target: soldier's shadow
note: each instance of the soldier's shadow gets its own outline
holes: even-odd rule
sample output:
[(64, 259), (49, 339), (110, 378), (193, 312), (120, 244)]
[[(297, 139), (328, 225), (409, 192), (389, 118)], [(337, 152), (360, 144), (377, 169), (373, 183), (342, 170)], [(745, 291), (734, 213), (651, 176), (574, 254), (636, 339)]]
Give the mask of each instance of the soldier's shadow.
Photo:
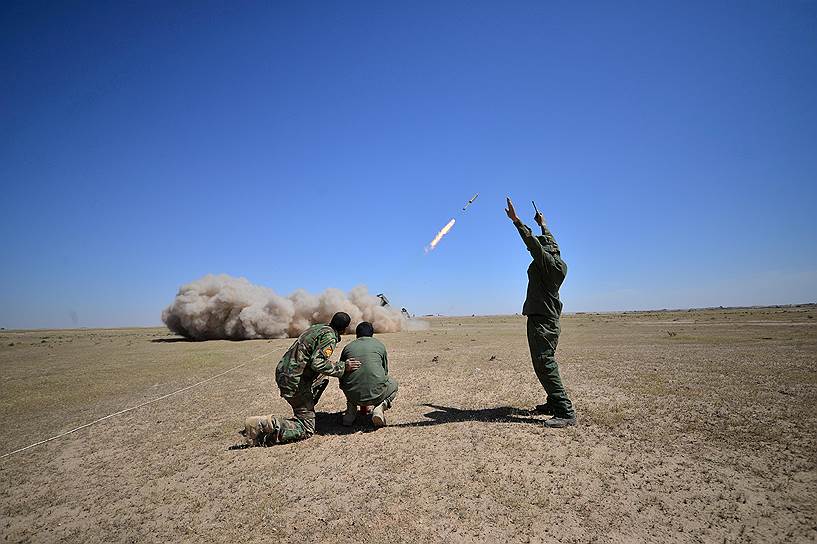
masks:
[[(543, 419), (538, 418), (530, 411), (506, 406), (500, 407), (466, 410), (427, 403), (422, 405), (433, 410), (424, 414), (425, 420), (391, 424), (387, 428), (422, 427), (453, 423), (473, 421), (489, 423), (512, 423), (542, 425)], [(316, 435), (346, 435), (358, 432), (371, 432), (376, 430), (366, 416), (359, 416), (353, 427), (345, 427), (340, 424), (342, 413), (335, 413), (317, 412), (316, 417)]]
[(490, 423), (514, 423), (542, 425), (544, 420), (529, 416), (535, 415), (529, 411), (506, 406), (500, 407), (465, 410), (432, 404), (422, 404), (434, 410), (425, 414), (426, 420), (402, 423), (390, 425), (392, 427), (421, 427), (452, 423), (475, 421)]
[(354, 434), (358, 432), (372, 432), (377, 430), (372, 424), (369, 417), (359, 415), (353, 426), (349, 427), (343, 426), (341, 423), (343, 412), (330, 413), (326, 412), (316, 412), (316, 435), (343, 435)]

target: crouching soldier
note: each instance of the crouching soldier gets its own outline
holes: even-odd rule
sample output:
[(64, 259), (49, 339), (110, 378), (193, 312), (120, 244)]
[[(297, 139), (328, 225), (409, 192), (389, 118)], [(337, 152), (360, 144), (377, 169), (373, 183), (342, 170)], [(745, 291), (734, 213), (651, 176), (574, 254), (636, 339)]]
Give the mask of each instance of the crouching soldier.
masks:
[(359, 324), (356, 329), (357, 338), (343, 349), (340, 361), (360, 360), (361, 367), (356, 372), (345, 374), (340, 377), (340, 386), (347, 398), (347, 408), (342, 419), (343, 425), (350, 426), (355, 422), (359, 407), (372, 407), (372, 423), (377, 427), (386, 426), (385, 410), (389, 409), (397, 394), (399, 384), (389, 376), (387, 353), (384, 344), (373, 337), (374, 332), (372, 324), (364, 321)]
[(359, 368), (360, 362), (351, 357), (334, 365), (329, 360), (341, 336), (350, 323), (350, 316), (342, 311), (333, 315), (330, 325), (317, 324), (310, 327), (300, 335), (283, 357), (276, 368), (276, 381), (282, 397), (293, 407), (293, 417), (289, 418), (271, 415), (249, 417), (245, 422), (245, 428), (242, 432), (249, 445), (266, 445), (289, 442), (311, 437), (315, 431), (315, 405), (328, 382), (327, 376), (340, 377)]

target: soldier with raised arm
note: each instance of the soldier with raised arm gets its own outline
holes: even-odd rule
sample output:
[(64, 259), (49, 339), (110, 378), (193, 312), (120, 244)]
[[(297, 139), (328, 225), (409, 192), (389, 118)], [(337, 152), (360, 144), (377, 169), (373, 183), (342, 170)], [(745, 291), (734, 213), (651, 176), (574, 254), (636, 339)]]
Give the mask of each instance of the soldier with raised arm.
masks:
[(301, 334), (282, 358), (276, 369), (276, 381), (281, 395), (293, 407), (293, 417), (289, 418), (271, 415), (263, 416), (253, 416), (246, 419), (245, 428), (242, 432), (249, 445), (267, 445), (289, 442), (311, 437), (315, 431), (315, 405), (328, 382), (328, 376), (339, 378), (346, 373), (353, 372), (360, 367), (360, 362), (353, 358), (337, 363), (330, 362), (329, 358), (333, 353), (342, 333), (348, 327), (351, 320), (350, 316), (344, 312), (338, 312), (333, 316), (329, 325), (321, 324), (313, 325)]
[(552, 234), (547, 227), (543, 215), (537, 211), (535, 221), (541, 227), (542, 235), (537, 237), (518, 217), (511, 201), (508, 197), (506, 213), (513, 222), (533, 259), (527, 270), (528, 280), (527, 293), (522, 312), (527, 318), (527, 334), (534, 370), (547, 395), (546, 403), (537, 405), (536, 412), (554, 416), (544, 422), (547, 427), (564, 427), (576, 424), (576, 414), (561, 379), (555, 353), (560, 333), (560, 319), (562, 304), (559, 298), (559, 289), (567, 273), (567, 265), (561, 258), (559, 248)]

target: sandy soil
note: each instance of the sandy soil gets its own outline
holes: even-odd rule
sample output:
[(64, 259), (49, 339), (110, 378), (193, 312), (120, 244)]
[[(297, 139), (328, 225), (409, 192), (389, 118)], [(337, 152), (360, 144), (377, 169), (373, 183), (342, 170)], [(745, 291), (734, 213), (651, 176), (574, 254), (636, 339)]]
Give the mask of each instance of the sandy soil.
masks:
[(274, 386), (273, 369), (290, 340), (184, 343), (160, 329), (0, 332), (0, 455), (104, 416), (172, 392), (246, 362), (245, 366), (187, 391), (106, 420), (72, 434), (0, 460), (0, 541), (46, 542), (274, 541), (281, 542), (800, 542), (817, 540), (817, 309), (812, 307), (565, 316), (558, 354), (566, 384), (579, 412), (579, 427), (551, 431), (526, 410), (544, 400), (526, 352), (524, 317), (431, 318), (429, 330), (382, 335), (401, 391), (386, 428), (375, 431), (365, 422), (350, 431), (338, 425), (344, 398), (334, 382), (319, 403), (318, 434), (305, 442), (267, 448), (231, 449), (245, 415), (289, 411)]

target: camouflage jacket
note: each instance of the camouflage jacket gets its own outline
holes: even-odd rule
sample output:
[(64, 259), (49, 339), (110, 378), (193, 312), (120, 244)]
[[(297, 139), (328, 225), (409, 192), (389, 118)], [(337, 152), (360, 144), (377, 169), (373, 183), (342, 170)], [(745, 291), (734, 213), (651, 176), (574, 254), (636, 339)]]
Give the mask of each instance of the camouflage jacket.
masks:
[(276, 380), (282, 397), (289, 398), (293, 397), (298, 393), (299, 389), (310, 390), (313, 383), (322, 375), (340, 377), (345, 372), (345, 363), (332, 364), (329, 360), (340, 337), (332, 328), (327, 325), (318, 324), (310, 327), (300, 335), (283, 357), (276, 368)]

